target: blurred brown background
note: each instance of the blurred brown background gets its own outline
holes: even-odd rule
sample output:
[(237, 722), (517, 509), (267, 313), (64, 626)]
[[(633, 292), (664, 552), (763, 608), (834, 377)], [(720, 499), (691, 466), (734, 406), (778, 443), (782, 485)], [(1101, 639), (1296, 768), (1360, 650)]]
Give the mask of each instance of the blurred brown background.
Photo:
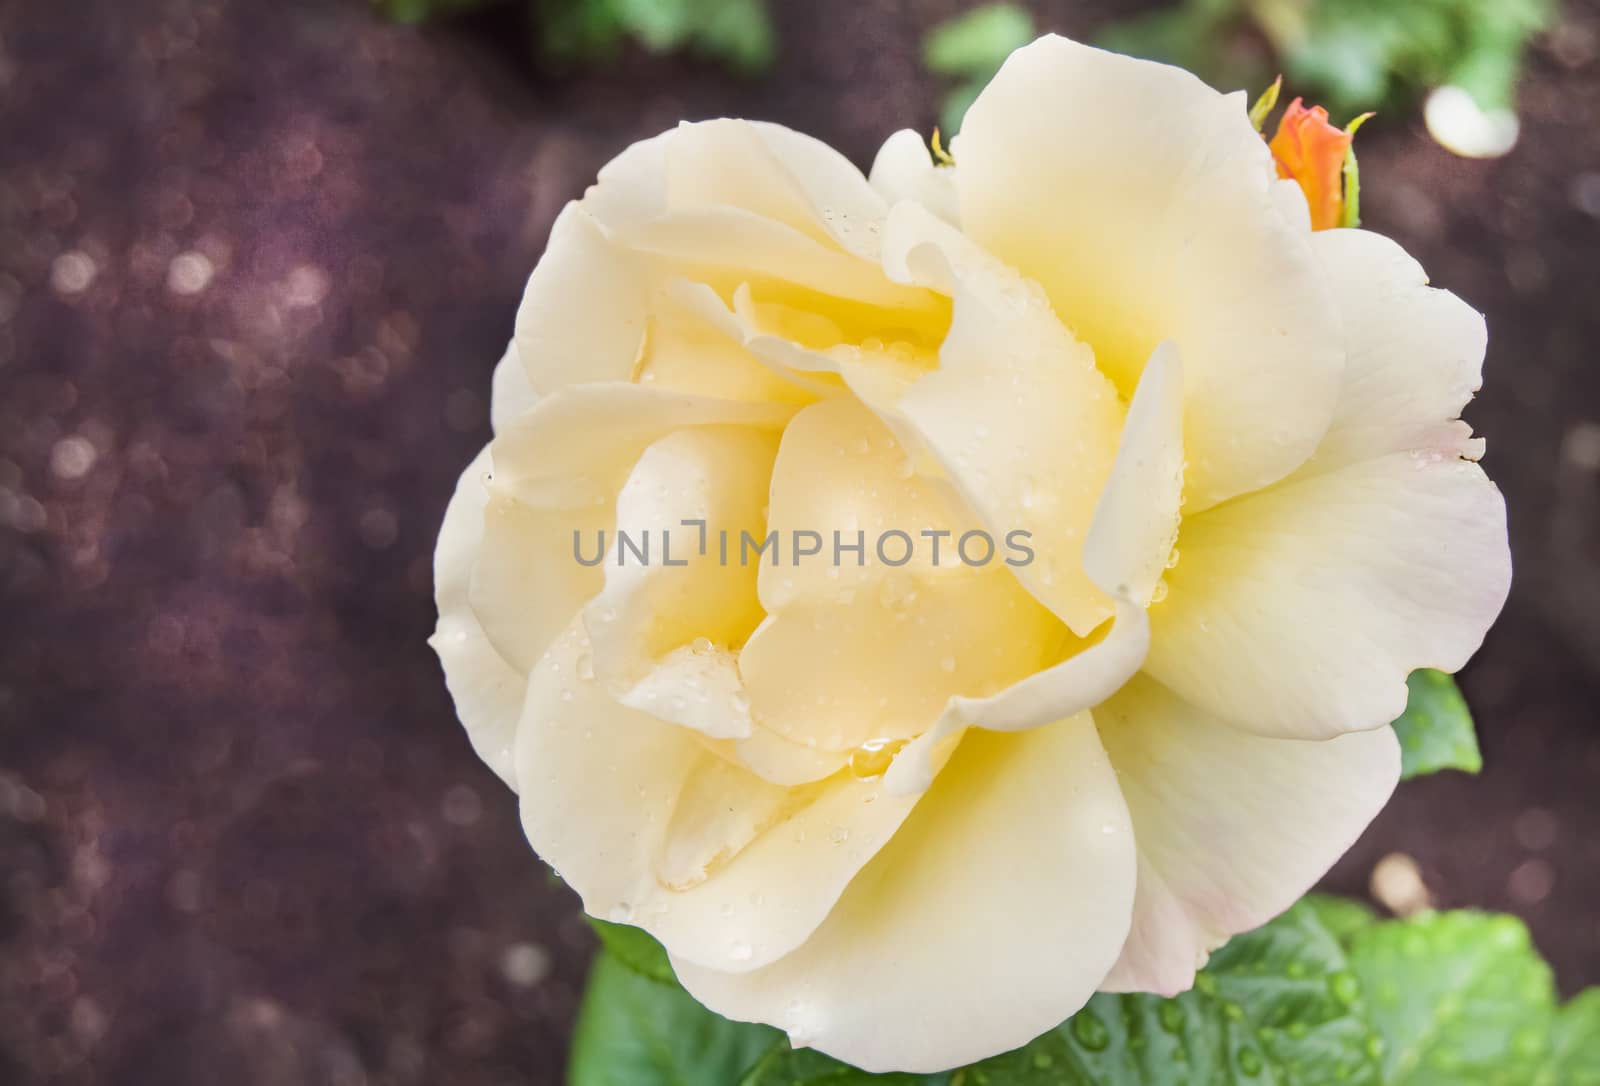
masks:
[[(931, 129), (942, 88), (919, 64), (922, 31), (963, 6), (956, 0), (775, 2), (782, 49), (774, 71), (755, 81), (702, 62), (627, 53), (601, 71), (543, 74), (495, 17), (425, 32), (382, 23), (358, 0), (0, 0), (0, 1083), (450, 1084), (557, 1083), (592, 937), (522, 841), (512, 798), (469, 752), (429, 649), (431, 544), (456, 474), (486, 438), (489, 376), (554, 213), (623, 145), (686, 118), (731, 114), (774, 119), (824, 138), (865, 167), (881, 138), (902, 125)], [(1364, 895), (1375, 861), (1394, 850), (1414, 856), (1439, 903), (1509, 910), (1527, 919), (1567, 992), (1600, 978), (1600, 297), (1600, 2), (1571, 3), (1535, 48), (1521, 98), (1525, 136), (1513, 155), (1493, 163), (1456, 160), (1429, 142), (1414, 116), (1380, 117), (1360, 139), (1367, 224), (1400, 238), (1434, 276), (1490, 315), (1488, 387), (1471, 410), (1509, 504), (1518, 579), (1507, 612), (1462, 680), (1480, 724), (1487, 770), (1410, 782), (1328, 884)], [(1132, 5), (1056, 0), (1032, 4), (1043, 27), (1083, 35)]]

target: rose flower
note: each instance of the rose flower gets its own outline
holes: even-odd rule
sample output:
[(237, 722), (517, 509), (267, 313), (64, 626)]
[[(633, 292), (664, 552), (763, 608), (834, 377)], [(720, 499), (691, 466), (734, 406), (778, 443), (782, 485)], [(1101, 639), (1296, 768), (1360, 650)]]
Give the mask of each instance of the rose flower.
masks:
[(1355, 229), (1315, 231), (1302, 187), (1280, 177), (1240, 95), (1217, 94), (1188, 73), (1048, 37), (1016, 53), (969, 112), (950, 165), (936, 165), (913, 132), (891, 136), (866, 178), (826, 145), (779, 126), (728, 120), (685, 125), (625, 150), (557, 220), (494, 378), (493, 440), (462, 475), (438, 540), (436, 647), (460, 716), (478, 753), (518, 794), (526, 836), (598, 917), (639, 925), (663, 943), (686, 989), (724, 1016), (776, 1024), (793, 1039), (870, 1070), (943, 1070), (1018, 1046), (1072, 1014), (1097, 990), (1181, 992), (1217, 945), (1286, 909), (1348, 848), (1392, 793), (1401, 765), (1393, 730), (1413, 668), (1460, 668), (1504, 602), (1510, 573), (1502, 498), (1475, 462), (1483, 449), (1458, 416), (1480, 381), (1485, 325), (1389, 239)]

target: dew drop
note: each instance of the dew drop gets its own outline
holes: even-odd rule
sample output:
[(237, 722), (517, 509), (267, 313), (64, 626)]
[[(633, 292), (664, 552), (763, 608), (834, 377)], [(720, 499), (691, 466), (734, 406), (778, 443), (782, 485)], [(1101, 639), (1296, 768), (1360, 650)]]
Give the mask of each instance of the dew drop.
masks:
[(1150, 599), (1152, 604), (1161, 602), (1167, 597), (1169, 589), (1166, 581), (1163, 579), (1157, 581), (1151, 593)]
[(887, 771), (895, 756), (905, 745), (906, 741), (902, 739), (876, 738), (865, 742), (850, 753), (848, 764), (850, 772), (855, 779), (865, 781), (879, 778)]
[(697, 655), (705, 656), (711, 654), (714, 650), (714, 646), (710, 639), (702, 636), (694, 639), (691, 645), (691, 651)]
[(585, 682), (593, 680), (595, 675), (592, 656), (586, 653), (579, 656), (576, 662), (576, 671), (579, 678)]
[(612, 907), (607, 917), (612, 923), (625, 924), (630, 922), (634, 914), (633, 907), (623, 901)]
[(843, 826), (837, 826), (829, 834), (830, 841), (835, 844), (844, 844), (849, 839), (849, 829)]
[(732, 960), (740, 962), (749, 961), (753, 956), (753, 949), (749, 943), (742, 941), (734, 941), (729, 948), (729, 955)]
[(1354, 975), (1346, 971), (1341, 971), (1333, 975), (1329, 980), (1330, 990), (1336, 999), (1347, 1005), (1353, 1004), (1359, 997), (1360, 993), (1359, 983)]
[(1262, 1060), (1259, 1054), (1252, 1048), (1247, 1047), (1240, 1050), (1237, 1056), (1237, 1061), (1239, 1068), (1245, 1075), (1254, 1076), (1260, 1073), (1263, 1067)]
[(1084, 1009), (1072, 1018), (1071, 1031), (1077, 1042), (1090, 1051), (1102, 1051), (1107, 1048), (1110, 1042), (1110, 1034), (1105, 1024), (1093, 1013)]

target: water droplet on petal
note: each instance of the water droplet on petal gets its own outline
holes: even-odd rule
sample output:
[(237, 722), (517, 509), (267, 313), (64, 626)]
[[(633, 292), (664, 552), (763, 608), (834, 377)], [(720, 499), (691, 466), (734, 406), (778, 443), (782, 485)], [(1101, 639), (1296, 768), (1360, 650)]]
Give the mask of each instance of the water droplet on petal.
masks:
[(874, 738), (865, 742), (851, 752), (848, 763), (851, 774), (858, 780), (867, 781), (880, 777), (886, 772), (896, 755), (907, 744), (905, 739)]

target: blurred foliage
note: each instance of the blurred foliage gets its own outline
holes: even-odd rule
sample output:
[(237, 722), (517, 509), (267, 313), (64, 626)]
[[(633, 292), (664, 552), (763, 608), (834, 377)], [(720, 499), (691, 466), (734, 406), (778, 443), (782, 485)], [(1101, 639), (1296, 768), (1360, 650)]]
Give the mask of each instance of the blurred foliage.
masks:
[(1032, 16), (1016, 3), (993, 3), (976, 8), (934, 28), (924, 40), (924, 63), (936, 74), (956, 81), (941, 109), (941, 124), (948, 133), (957, 133), (967, 109), (997, 72), (1011, 52), (1033, 40), (1035, 32)]
[(1110, 27), (1100, 36), (1099, 43), (1116, 51), (1182, 65), (1224, 90), (1263, 85), (1281, 70), (1295, 87), (1311, 91), (1335, 114), (1346, 116), (1370, 108), (1397, 108), (1435, 87), (1448, 84), (1463, 87), (1485, 109), (1510, 105), (1528, 39), (1548, 24), (1554, 13), (1554, 0), (1183, 0), (1173, 6)]
[(765, 0), (372, 0), (376, 7), (391, 19), (413, 23), (487, 8), (520, 6), (529, 18), (536, 47), (549, 59), (572, 62), (592, 61), (610, 56), (624, 39), (633, 39), (651, 51), (660, 53), (687, 50), (704, 53), (744, 70), (756, 71), (771, 63), (776, 43)]

